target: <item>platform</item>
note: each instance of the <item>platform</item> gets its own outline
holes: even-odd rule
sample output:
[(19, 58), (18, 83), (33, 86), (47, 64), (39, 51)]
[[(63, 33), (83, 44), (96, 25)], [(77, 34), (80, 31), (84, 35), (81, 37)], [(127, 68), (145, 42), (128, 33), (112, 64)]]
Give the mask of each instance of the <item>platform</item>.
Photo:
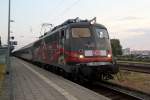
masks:
[(12, 76), (13, 82), (13, 96), (14, 100), (109, 100), (108, 98), (94, 92), (79, 85), (68, 80), (63, 78), (63, 77), (56, 75), (50, 72), (40, 68), (36, 66), (19, 59), (14, 57), (12, 57), (11, 60), (12, 73), (13, 77)]

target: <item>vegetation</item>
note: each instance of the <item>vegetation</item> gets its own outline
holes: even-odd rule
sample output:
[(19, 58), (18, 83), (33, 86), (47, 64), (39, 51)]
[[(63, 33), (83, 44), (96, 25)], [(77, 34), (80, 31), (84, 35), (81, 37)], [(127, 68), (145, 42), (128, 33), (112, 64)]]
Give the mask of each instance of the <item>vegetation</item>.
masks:
[(3, 78), (3, 76), (5, 72), (5, 65), (4, 64), (0, 64), (0, 82)]
[(127, 55), (125, 56), (117, 56), (117, 60), (125, 61), (129, 61), (142, 62), (150, 62), (150, 57), (147, 57), (143, 58), (136, 55)]
[(120, 43), (119, 39), (111, 39), (111, 42), (112, 52), (114, 56), (121, 55), (122, 55), (122, 47)]
[(0, 47), (1, 45), (1, 36), (0, 38)]
[(2, 85), (4, 77), (5, 71), (5, 65), (4, 64), (0, 64), (0, 97), (2, 94)]
[(120, 70), (120, 72), (116, 75), (115, 75), (113, 80), (108, 80), (112, 82), (120, 85), (129, 87), (137, 90), (145, 92), (149, 94), (150, 94), (150, 87), (149, 89), (150, 85), (150, 74), (141, 73), (137, 72), (128, 71), (124, 70)]

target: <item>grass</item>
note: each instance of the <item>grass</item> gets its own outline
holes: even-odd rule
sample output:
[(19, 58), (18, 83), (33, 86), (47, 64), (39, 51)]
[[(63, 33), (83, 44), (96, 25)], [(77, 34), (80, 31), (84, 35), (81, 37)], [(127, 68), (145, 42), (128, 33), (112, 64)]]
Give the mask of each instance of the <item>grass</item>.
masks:
[(0, 64), (0, 80), (3, 80), (5, 71), (5, 65), (4, 64)]
[(122, 70), (116, 75), (115, 75), (113, 80), (109, 80), (112, 82), (123, 85), (124, 86), (125, 86), (137, 89), (138, 90), (145, 92), (150, 94), (150, 74), (141, 73), (137, 72), (134, 72)]
[(123, 63), (127, 63), (125, 62), (133, 63), (146, 64), (150, 64), (150, 62), (146, 62), (138, 61), (123, 61), (119, 60), (116, 62), (120, 63), (118, 62)]
[(2, 93), (2, 83), (4, 78), (5, 70), (5, 65), (4, 64), (0, 64), (0, 96)]

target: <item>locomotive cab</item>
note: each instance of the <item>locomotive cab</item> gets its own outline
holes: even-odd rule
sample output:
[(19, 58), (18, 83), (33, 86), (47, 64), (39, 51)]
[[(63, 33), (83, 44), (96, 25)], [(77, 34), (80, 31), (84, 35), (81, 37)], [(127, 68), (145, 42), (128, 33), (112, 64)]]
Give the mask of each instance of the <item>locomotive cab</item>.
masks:
[[(112, 60), (112, 54), (111, 49), (110, 42), (107, 30), (103, 28), (99, 27), (72, 27), (71, 30), (70, 45), (71, 51), (75, 54), (71, 54), (72, 57), (75, 58), (79, 58), (74, 60), (73, 62), (80, 63), (94, 62), (102, 61), (107, 62), (111, 62)], [(100, 58), (100, 57), (106, 59), (97, 59)]]
[(110, 41), (107, 29), (102, 25), (98, 24), (92, 24), (83, 22), (78, 25), (78, 23), (70, 25), (70, 33), (69, 40), (70, 38), (69, 45), (70, 51), (71, 51), (68, 58), (66, 59), (69, 64), (77, 65), (81, 67), (82, 65), (82, 68), (80, 68), (81, 72), (85, 74), (85, 76), (93, 76), (90, 74), (95, 73), (99, 73), (97, 74), (105, 73), (106, 75), (107, 71), (109, 74), (114, 74), (118, 72), (118, 68), (115, 64), (112, 57), (112, 53)]

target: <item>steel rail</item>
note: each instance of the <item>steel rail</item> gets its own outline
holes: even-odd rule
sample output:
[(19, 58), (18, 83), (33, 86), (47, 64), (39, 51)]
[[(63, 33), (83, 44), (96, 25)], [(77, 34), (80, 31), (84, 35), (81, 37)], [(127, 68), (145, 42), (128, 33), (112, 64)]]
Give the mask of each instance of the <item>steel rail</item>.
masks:
[(98, 82), (94, 83), (101, 86), (112, 90), (126, 95), (134, 98), (140, 100), (150, 100), (150, 94), (139, 91), (132, 88), (126, 87), (112, 83), (104, 81), (102, 82)]
[(125, 62), (117, 62), (117, 64), (121, 70), (126, 70), (133, 71), (137, 72), (146, 73), (150, 74), (150, 64), (146, 64), (142, 63), (141, 65), (141, 63), (137, 63)]

